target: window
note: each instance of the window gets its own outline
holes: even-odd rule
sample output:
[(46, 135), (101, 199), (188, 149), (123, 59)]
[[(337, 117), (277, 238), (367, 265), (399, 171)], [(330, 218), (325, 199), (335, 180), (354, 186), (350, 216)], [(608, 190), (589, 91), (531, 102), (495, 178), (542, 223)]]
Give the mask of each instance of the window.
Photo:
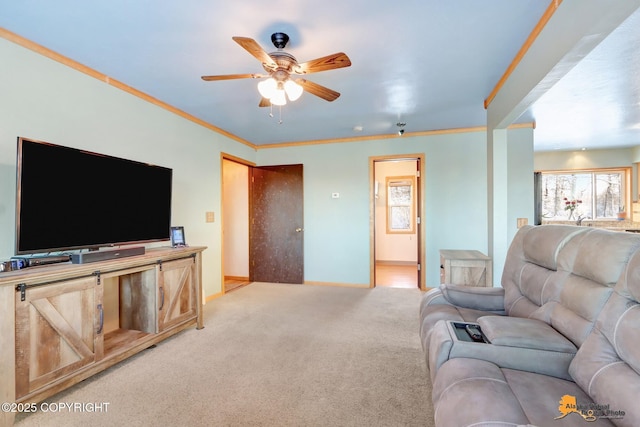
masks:
[(387, 197), (387, 233), (414, 233), (414, 188), (415, 178), (411, 176), (398, 176), (396, 177), (387, 177), (386, 181)]
[(630, 172), (628, 167), (623, 169), (589, 170), (557, 172), (542, 172), (542, 215), (544, 219), (561, 220), (576, 220), (581, 217), (595, 219), (615, 219), (618, 213), (624, 211), (628, 200)]

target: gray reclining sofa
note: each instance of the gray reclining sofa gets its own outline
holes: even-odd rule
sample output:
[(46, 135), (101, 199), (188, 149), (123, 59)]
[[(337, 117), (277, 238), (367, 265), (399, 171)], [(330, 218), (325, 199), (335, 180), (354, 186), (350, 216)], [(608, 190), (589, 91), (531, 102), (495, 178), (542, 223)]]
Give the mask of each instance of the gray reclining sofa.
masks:
[(640, 426), (640, 244), (640, 235), (578, 226), (546, 225), (522, 227), (517, 233), (508, 251), (502, 276), (502, 287), (482, 288), (445, 284), (425, 294), (420, 309), (420, 335), (433, 387), (433, 398), (436, 426), (515, 426), (522, 425), (551, 426)]

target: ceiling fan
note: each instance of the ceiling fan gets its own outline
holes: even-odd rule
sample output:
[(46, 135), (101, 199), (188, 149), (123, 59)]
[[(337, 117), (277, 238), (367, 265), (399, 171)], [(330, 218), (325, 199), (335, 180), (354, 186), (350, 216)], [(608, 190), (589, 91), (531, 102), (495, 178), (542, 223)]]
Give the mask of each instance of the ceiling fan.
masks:
[(304, 90), (330, 102), (340, 97), (340, 93), (304, 78), (291, 79), (292, 75), (303, 75), (351, 66), (351, 62), (348, 56), (341, 52), (326, 56), (299, 64), (295, 57), (283, 50), (289, 41), (289, 36), (284, 33), (278, 32), (271, 35), (271, 40), (278, 51), (267, 53), (254, 39), (243, 37), (233, 37), (232, 39), (262, 63), (263, 68), (268, 74), (241, 74), (202, 76), (201, 78), (206, 81), (212, 81), (251, 78), (255, 79), (262, 78), (268, 78), (257, 85), (262, 98), (258, 106), (264, 107), (272, 105), (285, 105), (287, 98), (291, 101), (296, 101)]

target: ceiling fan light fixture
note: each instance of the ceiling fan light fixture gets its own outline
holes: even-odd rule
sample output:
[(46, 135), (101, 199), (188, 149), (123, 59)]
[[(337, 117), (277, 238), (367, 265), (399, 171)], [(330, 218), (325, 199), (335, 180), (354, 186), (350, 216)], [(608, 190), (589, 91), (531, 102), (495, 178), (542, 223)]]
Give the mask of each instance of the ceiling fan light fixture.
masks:
[(274, 105), (279, 106), (286, 105), (287, 100), (286, 102), (285, 90), (283, 89), (277, 89), (274, 94), (270, 99), (271, 104)]
[(290, 101), (295, 101), (300, 98), (303, 92), (303, 88), (298, 84), (291, 80), (287, 80), (284, 84), (284, 89)]
[(258, 90), (262, 97), (269, 99), (273, 98), (275, 96), (278, 86), (276, 80), (271, 77), (258, 83)]

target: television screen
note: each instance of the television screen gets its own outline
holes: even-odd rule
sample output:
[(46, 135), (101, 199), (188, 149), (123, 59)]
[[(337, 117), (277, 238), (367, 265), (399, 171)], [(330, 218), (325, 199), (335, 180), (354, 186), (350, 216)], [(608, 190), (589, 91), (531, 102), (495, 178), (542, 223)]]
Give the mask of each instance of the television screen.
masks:
[(38, 253), (165, 240), (170, 239), (172, 169), (28, 139), (18, 138), (17, 163), (16, 254)]

